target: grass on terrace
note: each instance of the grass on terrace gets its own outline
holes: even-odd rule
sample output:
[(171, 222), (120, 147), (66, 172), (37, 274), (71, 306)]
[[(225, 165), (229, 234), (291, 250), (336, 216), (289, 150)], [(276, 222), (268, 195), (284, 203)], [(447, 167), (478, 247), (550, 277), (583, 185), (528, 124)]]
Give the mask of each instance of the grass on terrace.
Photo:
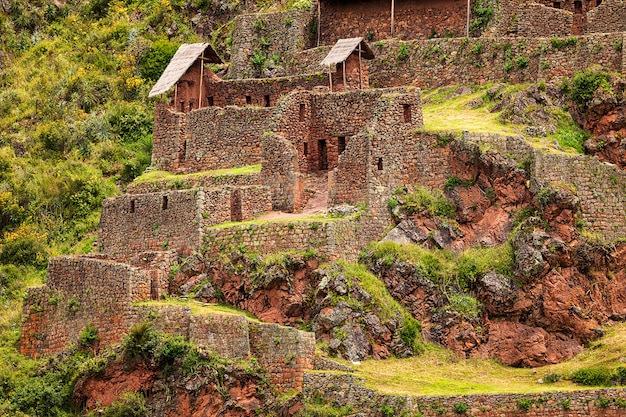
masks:
[[(472, 109), (469, 105), (472, 101), (483, 97), (490, 85), (477, 88), (471, 94), (453, 95), (459, 86), (449, 86), (422, 92), (424, 129), (435, 132), (442, 131), (460, 133), (465, 130), (478, 133), (496, 133), (504, 135), (511, 135), (518, 134), (524, 130), (524, 126), (504, 123), (499, 120), (500, 113), (491, 113), (487, 105)], [(511, 85), (509, 89), (521, 90), (528, 85)]]
[(237, 308), (238, 307), (220, 304), (207, 304), (192, 300), (187, 300), (171, 298), (166, 300), (158, 301), (139, 302), (132, 305), (137, 306), (150, 306), (159, 307), (168, 306), (189, 307), (193, 315), (201, 316), (212, 315), (230, 315), (245, 316), (248, 320), (257, 322), (259, 321), (255, 316), (248, 312)]
[(149, 171), (136, 178), (132, 183), (140, 183), (162, 181), (174, 180), (178, 179), (181, 180), (206, 176), (211, 176), (242, 175), (251, 175), (260, 173), (262, 165), (260, 164), (253, 165), (208, 171), (199, 172), (190, 174), (176, 174), (168, 172), (169, 171), (155, 170)]
[[(606, 328), (607, 332), (603, 338), (591, 343), (581, 354), (563, 363), (533, 369), (505, 367), (494, 360), (474, 359), (459, 359), (444, 349), (430, 345), (421, 356), (405, 359), (392, 359), (384, 361), (369, 360), (353, 366), (357, 376), (365, 377), (367, 386), (386, 394), (403, 395), (424, 395), (449, 396), (467, 394), (498, 393), (529, 393), (580, 390), (588, 388), (563, 379), (568, 377), (577, 369), (604, 366), (611, 369), (624, 365), (623, 360), (626, 350), (626, 323), (620, 323)], [(562, 379), (552, 384), (541, 384), (537, 381), (548, 374), (559, 374)]]

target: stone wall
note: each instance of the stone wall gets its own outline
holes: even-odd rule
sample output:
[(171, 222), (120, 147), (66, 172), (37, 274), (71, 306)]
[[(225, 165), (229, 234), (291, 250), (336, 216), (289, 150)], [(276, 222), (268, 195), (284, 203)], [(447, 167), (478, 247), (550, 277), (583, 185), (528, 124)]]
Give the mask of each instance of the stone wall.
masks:
[(523, 137), (504, 137), (497, 135), (480, 135), (468, 133), (464, 135), (464, 139), (478, 143), (483, 148), (491, 148), (522, 163), (530, 163), (533, 192), (538, 192), (544, 187), (552, 185), (572, 189), (580, 200), (581, 213), (588, 229), (601, 235), (604, 239), (609, 240), (626, 237), (626, 230), (623, 226), (626, 222), (626, 174), (613, 165), (601, 162), (596, 158), (583, 155), (545, 153), (530, 146)]
[(163, 180), (157, 180), (138, 183), (134, 182), (127, 185), (126, 192), (130, 194), (142, 194), (167, 191), (179, 189), (186, 189), (203, 187), (204, 188), (215, 188), (225, 186), (233, 187), (258, 185), (260, 183), (259, 174), (230, 174), (214, 175), (210, 173), (203, 174), (205, 175), (200, 174), (191, 176), (186, 176)]
[[(420, 397), (383, 395), (363, 386), (363, 380), (352, 375), (313, 373), (305, 372), (304, 391), (305, 397), (320, 396), (330, 402), (342, 405), (351, 405), (367, 415), (383, 415), (381, 410), (393, 410), (394, 415), (421, 415), (425, 417), (454, 417), (460, 415), (469, 415), (477, 417), (520, 417), (524, 416), (545, 417), (614, 417), (623, 416), (625, 411), (623, 405), (626, 398), (626, 391), (622, 389), (604, 389), (564, 392), (551, 392), (531, 394), (467, 395), (443, 397)], [(455, 406), (465, 405), (468, 410), (464, 413), (455, 412)]]
[(197, 345), (208, 348), (222, 358), (233, 359), (247, 359), (250, 354), (250, 343), (248, 333), (248, 322), (245, 316), (241, 315), (221, 314), (199, 315), (193, 315), (189, 307), (181, 306), (170, 306), (154, 304), (133, 307), (131, 323), (150, 322), (154, 328), (172, 334), (184, 336)]
[(626, 2), (622, 0), (605, 0), (598, 6), (587, 13), (587, 33), (604, 33), (621, 31), (622, 32), (626, 32)]
[(626, 238), (626, 178), (626, 172), (619, 170), (616, 166), (604, 163), (595, 158), (581, 155), (545, 154), (536, 152), (535, 156), (532, 175), (539, 180), (542, 185), (573, 186), (573, 190), (580, 200), (582, 216), (586, 223), (585, 227), (600, 234), (605, 240), (613, 240), (619, 238)]
[[(102, 212), (98, 232), (98, 241), (97, 245), (100, 252), (116, 257), (126, 257), (137, 252), (173, 249), (184, 255), (191, 253), (194, 249), (199, 247), (201, 239), (199, 225), (202, 220), (202, 206), (199, 197), (204, 195), (204, 191), (192, 190), (173, 191), (136, 195), (129, 194), (114, 198), (106, 199), (103, 203)], [(222, 208), (224, 218), (230, 219), (230, 202), (217, 205)]]
[(173, 112), (169, 110), (166, 103), (157, 103), (155, 106), (155, 113), (152, 156), (152, 164), (155, 168), (173, 172), (177, 170), (179, 165), (179, 145), (184, 142), (187, 132), (187, 119), (186, 114)]
[(162, 105), (157, 107), (155, 114), (155, 138), (153, 147), (152, 164), (155, 168), (174, 172), (187, 173), (257, 164), (261, 162), (261, 137), (266, 128), (273, 109), (257, 107), (205, 107), (185, 114), (171, 112)]
[(270, 80), (266, 79), (252, 79), (254, 78), (242, 79), (222, 80), (211, 83), (207, 83), (207, 99), (204, 103), (223, 107), (228, 105), (269, 107), (274, 106), (276, 102), (281, 96), (290, 92), (295, 89), (300, 89), (311, 90), (317, 86), (329, 86), (328, 73), (320, 69), (320, 71), (315, 73), (282, 77), (275, 77)]
[[(553, 42), (553, 38), (471, 38), (437, 39), (408, 41), (388, 40), (371, 44), (375, 59), (368, 61), (368, 68), (370, 87), (377, 88), (410, 85), (429, 87), (454, 84), (480, 84), (503, 81), (518, 83), (571, 75), (598, 64), (608, 71), (625, 72), (623, 64), (626, 48), (618, 48), (623, 42), (623, 33), (589, 35), (560, 39)], [(328, 49), (319, 48), (300, 54), (301, 63), (293, 70), (309, 72), (319, 70), (319, 56), (324, 56)], [(401, 54), (401, 48), (406, 48), (408, 56)]]
[(305, 251), (316, 250), (319, 255), (327, 255), (333, 257), (341, 257), (354, 260), (362, 248), (359, 238), (360, 230), (360, 221), (353, 219), (321, 220), (305, 220), (297, 219), (292, 222), (255, 223), (236, 225), (225, 228), (218, 226), (204, 229), (204, 242), (208, 252), (216, 252), (230, 248), (245, 247), (247, 252), (268, 253), (290, 250)]
[[(375, 41), (391, 37), (391, 17), (390, 2), (371, 0), (359, 2), (320, 1), (321, 20), (319, 24), (320, 36), (322, 45), (333, 45), (339, 38), (364, 37), (369, 41)], [(425, 39), (430, 37), (463, 36), (466, 30), (467, 8), (467, 2), (455, 0), (442, 0), (426, 3), (415, 0), (396, 0), (394, 11), (394, 37), (402, 39)]]
[(517, 15), (518, 20), (517, 25), (517, 36), (532, 38), (532, 37), (567, 36), (571, 33), (573, 21), (573, 13), (569, 11), (546, 6), (536, 3), (529, 3), (519, 7)]
[(205, 189), (201, 188), (142, 194), (128, 194), (104, 201), (99, 228), (98, 247), (99, 251), (116, 258), (127, 258), (137, 252), (175, 250), (182, 256), (186, 256), (201, 246), (203, 229), (225, 222), (248, 220), (261, 213), (272, 210), (270, 189), (262, 186), (247, 186), (245, 187), (224, 187), (217, 189)]
[(251, 14), (237, 16), (234, 23), (233, 42), (231, 49), (231, 61), (227, 78), (250, 78), (257, 77), (266, 78), (286, 75), (285, 68), (297, 52), (308, 47), (310, 43), (309, 39), (314, 35), (311, 24), (311, 13), (307, 11), (292, 11), (283, 12)]
[(23, 354), (34, 357), (61, 352), (69, 344), (78, 342), (80, 333), (90, 324), (97, 328), (101, 344), (106, 345), (119, 341), (122, 335), (127, 329), (126, 314), (131, 303), (150, 299), (153, 294), (150, 273), (129, 265), (92, 257), (67, 256), (54, 258), (49, 263), (46, 287), (32, 287), (27, 290), (27, 296), (23, 305), (23, 316), (21, 344), (20, 349)]
[(313, 369), (315, 353), (315, 333), (304, 332), (291, 328), (269, 323), (250, 323), (249, 325), (250, 349), (251, 355), (256, 358), (269, 375), (272, 384), (282, 391), (286, 391), (291, 389), (302, 390), (305, 371)]
[(188, 131), (183, 143), (183, 151), (179, 160), (179, 171), (192, 172), (257, 164), (261, 162), (261, 138), (263, 133), (267, 128), (273, 109), (254, 107), (207, 107), (188, 114)]

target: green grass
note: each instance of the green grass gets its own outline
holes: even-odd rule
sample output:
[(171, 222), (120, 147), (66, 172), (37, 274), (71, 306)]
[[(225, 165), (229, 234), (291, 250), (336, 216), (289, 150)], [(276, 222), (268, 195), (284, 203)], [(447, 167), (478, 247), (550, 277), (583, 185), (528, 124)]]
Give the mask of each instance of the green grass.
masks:
[(435, 132), (450, 132), (459, 133), (465, 130), (477, 133), (496, 133), (504, 135), (517, 134), (523, 130), (523, 125), (505, 124), (499, 120), (500, 113), (491, 113), (487, 104), (477, 108), (471, 108), (469, 105), (471, 101), (481, 98), (489, 86), (484, 86), (470, 94), (447, 98), (457, 87), (445, 87), (429, 91), (423, 92), (423, 108), (424, 130)]
[(212, 176), (214, 177), (232, 175), (250, 175), (259, 174), (261, 170), (261, 164), (255, 164), (246, 166), (200, 172), (189, 174), (175, 174), (167, 171), (157, 170), (150, 171), (143, 174), (136, 178), (132, 183), (141, 183), (161, 181), (169, 181), (182, 180), (207, 176)]
[(268, 219), (258, 219), (242, 222), (226, 222), (216, 225), (210, 227), (210, 229), (220, 229), (234, 227), (244, 227), (254, 225), (265, 225), (273, 223), (309, 223), (313, 224), (318, 223), (329, 223), (331, 222), (344, 220), (347, 218), (340, 218), (326, 217), (322, 214), (313, 214), (302, 217), (289, 217), (266, 220)]
[(249, 320), (257, 322), (259, 321), (255, 316), (248, 312), (240, 309), (236, 307), (223, 304), (206, 304), (191, 300), (186, 300), (170, 298), (162, 301), (151, 301), (134, 303), (133, 306), (141, 306), (156, 307), (171, 306), (186, 307), (190, 308), (193, 315), (201, 316), (218, 315), (229, 315), (244, 316)]

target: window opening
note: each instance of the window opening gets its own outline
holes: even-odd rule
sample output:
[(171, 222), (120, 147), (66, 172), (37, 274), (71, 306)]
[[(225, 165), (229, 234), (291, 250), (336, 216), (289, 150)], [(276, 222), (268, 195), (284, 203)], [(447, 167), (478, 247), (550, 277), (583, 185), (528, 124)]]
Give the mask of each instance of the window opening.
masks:
[(168, 198), (167, 196), (163, 196), (162, 201), (162, 210), (166, 210), (168, 207)]
[(208, 106), (214, 106), (214, 97), (212, 96), (208, 96), (207, 98)]
[(553, 5), (554, 8), (559, 9), (561, 8), (561, 3), (557, 1), (558, 2), (554, 2)]
[(582, 3), (580, 0), (576, 0), (574, 3), (574, 7), (576, 15), (577, 14), (582, 14)]
[(246, 100), (246, 104), (249, 105), (252, 103), (251, 100), (251, 96), (247, 95), (245, 97)]
[(135, 211), (135, 200), (131, 200), (130, 203), (130, 213), (134, 213)]
[(265, 95), (264, 97), (264, 101), (265, 107), (270, 107), (270, 97), (269, 95)]
[(384, 158), (380, 157), (379, 156), (377, 166), (378, 170), (383, 170), (383, 159)]
[(303, 145), (304, 145), (303, 150), (304, 156), (307, 156), (308, 152), (308, 143), (305, 142)]

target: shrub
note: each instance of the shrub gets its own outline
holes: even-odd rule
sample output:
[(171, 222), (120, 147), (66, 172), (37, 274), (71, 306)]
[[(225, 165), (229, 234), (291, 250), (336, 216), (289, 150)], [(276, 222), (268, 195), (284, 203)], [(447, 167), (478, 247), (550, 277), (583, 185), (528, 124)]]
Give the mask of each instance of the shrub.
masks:
[(463, 414), (467, 412), (468, 408), (468, 407), (467, 403), (460, 401), (462, 402), (458, 402), (453, 405), (454, 411), (458, 414)]
[(550, 374), (546, 374), (543, 379), (544, 382), (550, 384), (558, 382), (560, 378), (560, 375), (556, 373), (552, 373)]
[(531, 407), (533, 403), (533, 400), (529, 398), (521, 398), (517, 400), (517, 405), (520, 410), (526, 411), (530, 410)]
[(147, 410), (145, 400), (141, 393), (131, 392), (125, 392), (120, 400), (116, 401), (109, 406), (104, 408), (103, 412), (95, 411), (89, 414), (88, 417), (94, 417), (98, 416), (107, 417), (141, 417), (147, 415)]
[(602, 397), (598, 397), (596, 401), (597, 407), (601, 409), (608, 408), (611, 404), (611, 400), (610, 398)]
[(85, 329), (81, 332), (79, 336), (80, 344), (84, 347), (88, 347), (95, 343), (95, 342), (99, 340), (98, 332), (96, 328), (95, 328), (93, 324), (88, 324)]
[(579, 384), (589, 386), (605, 386), (610, 385), (612, 376), (611, 372), (608, 368), (604, 367), (598, 367), (596, 368), (583, 368), (576, 371), (572, 374), (572, 381)]
[(152, 330), (150, 322), (143, 322), (134, 325), (129, 331), (128, 335), (124, 339), (123, 343), (124, 351), (124, 355), (128, 358), (145, 358), (151, 356), (153, 353), (158, 341), (157, 335)]
[(407, 315), (403, 320), (402, 325), (400, 331), (400, 336), (405, 345), (411, 348), (411, 350), (416, 351), (418, 338), (421, 334), (421, 323), (413, 318)]
[(467, 294), (457, 294), (450, 295), (449, 300), (450, 305), (446, 306), (446, 310), (453, 311), (459, 313), (463, 317), (469, 319), (478, 317), (483, 307), (481, 303), (475, 298)]
[(143, 78), (152, 81), (156, 81), (160, 77), (174, 55), (179, 46), (166, 40), (161, 40), (153, 43), (152, 47), (145, 51), (139, 62), (140, 71)]
[(401, 43), (400, 47), (399, 48), (398, 55), (397, 57), (399, 61), (403, 61), (406, 60), (409, 56), (409, 52), (407, 47), (405, 43)]
[(529, 64), (529, 58), (522, 56), (517, 56), (515, 59), (515, 63), (518, 68), (526, 68)]
[(597, 89), (601, 87), (610, 92), (609, 76), (607, 73), (599, 71), (585, 71), (576, 73), (570, 86), (568, 94), (570, 98), (581, 106), (585, 106), (588, 101), (592, 98)]

